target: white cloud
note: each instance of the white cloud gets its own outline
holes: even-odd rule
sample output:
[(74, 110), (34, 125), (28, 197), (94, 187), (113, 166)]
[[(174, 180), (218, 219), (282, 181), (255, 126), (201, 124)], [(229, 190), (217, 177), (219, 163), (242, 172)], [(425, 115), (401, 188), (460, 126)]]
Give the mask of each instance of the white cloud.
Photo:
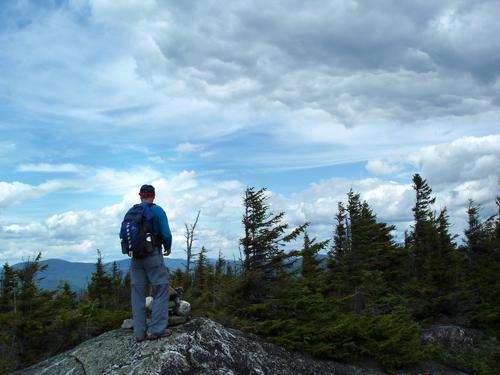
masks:
[[(220, 248), (226, 257), (238, 257), (238, 240), (242, 235), (241, 219), (244, 184), (235, 180), (216, 181), (191, 171), (183, 171), (167, 178), (162, 176), (151, 180), (156, 189), (156, 200), (167, 212), (174, 238), (173, 257), (184, 257), (184, 223), (192, 222), (198, 210), (201, 210), (197, 246), (205, 245), (215, 257)], [(4, 223), (1, 227), (2, 237), (0, 245), (5, 251), (4, 256), (19, 260), (13, 254), (14, 243), (26, 249), (39, 249), (42, 243), (47, 257), (59, 257), (83, 260), (93, 260), (95, 248), (100, 248), (108, 260), (121, 258), (118, 240), (119, 225), (127, 209), (138, 201), (136, 184), (123, 193), (121, 200), (114, 204), (93, 210), (71, 210), (53, 214), (40, 221)], [(409, 174), (406, 181), (400, 182), (377, 178), (354, 179), (340, 178), (330, 178), (311, 184), (308, 188), (289, 195), (284, 195), (274, 191), (268, 191), (272, 212), (285, 211), (287, 221), (293, 226), (311, 221), (310, 234), (324, 240), (331, 237), (338, 200), (345, 202), (347, 193), (351, 188), (367, 201), (381, 221), (396, 224), (400, 239), (404, 230), (408, 229), (413, 219), (411, 209), (414, 204), (414, 194)], [(452, 232), (461, 233), (465, 223), (467, 202), (470, 197), (483, 205), (483, 215), (494, 213), (494, 198), (498, 191), (496, 168), (491, 169), (491, 155), (495, 155), (494, 138), (485, 137), (484, 139), (462, 139), (452, 143), (435, 146), (437, 158), (430, 158), (431, 151), (418, 152), (420, 165), (425, 170), (430, 162), (437, 171), (447, 164), (454, 165), (458, 170), (448, 184), (431, 184), (437, 199), (435, 210), (447, 206), (452, 222)], [(467, 163), (457, 163), (454, 161), (474, 145), (483, 152), (476, 151), (474, 169)], [(442, 151), (456, 149), (445, 157)], [(114, 171), (110, 176), (124, 176)], [(126, 189), (127, 182), (119, 188)], [(106, 181), (99, 186), (106, 186)]]
[(161, 164), (165, 163), (165, 159), (161, 158), (163, 157), (157, 156), (150, 156), (152, 157), (148, 157), (148, 160), (154, 163)]
[(159, 171), (147, 166), (134, 167), (124, 170), (106, 167), (94, 167), (82, 165), (70, 164), (52, 164), (41, 163), (37, 164), (25, 164), (18, 167), (19, 171), (26, 172), (43, 172), (47, 173), (66, 172), (71, 172), (75, 174), (74, 177), (49, 181), (35, 186), (19, 182), (8, 183), (6, 182), (0, 182), (0, 191), (4, 191), (0, 204), (12, 200), (16, 201), (21, 201), (26, 198), (35, 199), (40, 197), (47, 193), (65, 188), (69, 188), (83, 192), (96, 192), (119, 195), (123, 194), (133, 188), (152, 181), (159, 178), (161, 174)]
[(0, 210), (21, 202), (32, 199), (37, 199), (45, 195), (58, 190), (74, 186), (71, 182), (63, 180), (50, 180), (38, 185), (32, 185), (16, 181), (12, 182), (8, 182), (0, 181)]
[(384, 160), (376, 159), (372, 160), (369, 160), (366, 165), (366, 169), (370, 172), (376, 175), (384, 175), (393, 174), (398, 172), (401, 171), (401, 166), (388, 162)]
[(463, 137), (455, 140), (449, 143), (424, 147), (417, 152), (409, 156), (408, 160), (418, 167), (427, 178), (434, 184), (445, 184), (477, 179), (481, 179), (491, 175), (500, 177), (500, 134), (495, 134), (482, 137)]
[(85, 167), (81, 165), (68, 163), (59, 164), (41, 163), (35, 164), (22, 164), (17, 167), (17, 170), (21, 172), (29, 172), (52, 173), (60, 173), (65, 172), (76, 173), (80, 173)]
[[(465, 209), (470, 198), (483, 207), (483, 213), (488, 216), (495, 212), (494, 199), (500, 192), (499, 180), (500, 176), (500, 135), (496, 134), (480, 137), (473, 137), (469, 136), (456, 139), (451, 142), (423, 147), (407, 155), (392, 155), (393, 159), (386, 162), (396, 164), (406, 171), (405, 178), (410, 179), (411, 174), (417, 172), (427, 179), (438, 199), (436, 209), (447, 207), (453, 226), (452, 231), (460, 234), (466, 223)], [(381, 200), (375, 210), (388, 218), (396, 218), (395, 211), (403, 212), (402, 207), (398, 208), (391, 199)], [(367, 192), (366, 196), (369, 202), (372, 192)], [(392, 213), (386, 211), (392, 207), (395, 208)], [(379, 197), (383, 194), (380, 190)]]
[[(7, 223), (0, 226), (0, 232), (4, 233), (0, 241), (0, 247), (7, 250), (1, 254), (9, 259), (20, 260), (18, 255), (10, 252), (14, 244), (33, 251), (42, 250), (46, 257), (59, 257), (76, 260), (92, 260), (95, 256), (95, 249), (100, 248), (107, 259), (117, 259), (121, 257), (118, 238), (119, 226), (127, 209), (138, 201), (137, 185), (124, 194), (122, 200), (118, 203), (95, 210), (72, 210), (50, 215), (43, 220), (24, 223)], [(168, 215), (174, 238), (173, 257), (183, 257), (184, 239), (184, 223), (191, 223), (199, 209), (201, 210), (197, 246), (202, 244), (215, 253), (220, 249), (231, 255), (237, 248), (240, 229), (241, 201), (243, 185), (236, 181), (222, 181), (202, 180), (192, 171), (183, 171), (167, 179), (162, 177), (152, 181), (156, 191), (156, 203), (161, 205)]]
[(119, 170), (112, 168), (95, 168), (90, 175), (86, 176), (86, 179), (82, 181), (82, 190), (91, 191), (104, 191), (118, 195), (123, 194), (130, 189), (134, 187), (139, 187), (144, 184), (153, 181), (161, 176), (160, 172), (148, 166), (143, 167), (133, 168), (129, 170)]
[(314, 184), (301, 192), (295, 193), (288, 199), (281, 197), (281, 202), (277, 203), (281, 210), (290, 211), (294, 224), (298, 225), (306, 220), (315, 225), (333, 224), (338, 202), (345, 202), (347, 193), (351, 189), (356, 193), (360, 193), (362, 199), (367, 200), (379, 218), (386, 221), (408, 221), (411, 217), (411, 206), (414, 199), (410, 182), (404, 184), (375, 178), (359, 179), (331, 178)]
[(182, 153), (192, 153), (198, 151), (199, 151), (203, 148), (201, 146), (196, 144), (191, 143), (187, 142), (189, 143), (182, 143), (177, 145), (175, 149), (177, 152)]

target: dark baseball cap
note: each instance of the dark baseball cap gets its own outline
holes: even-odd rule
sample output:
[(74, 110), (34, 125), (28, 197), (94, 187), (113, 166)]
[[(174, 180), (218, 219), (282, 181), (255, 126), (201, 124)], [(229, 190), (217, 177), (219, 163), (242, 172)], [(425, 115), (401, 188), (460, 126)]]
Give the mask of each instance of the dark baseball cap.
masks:
[(140, 190), (139, 194), (141, 198), (146, 198), (155, 197), (155, 188), (151, 185), (142, 185), (140, 189)]

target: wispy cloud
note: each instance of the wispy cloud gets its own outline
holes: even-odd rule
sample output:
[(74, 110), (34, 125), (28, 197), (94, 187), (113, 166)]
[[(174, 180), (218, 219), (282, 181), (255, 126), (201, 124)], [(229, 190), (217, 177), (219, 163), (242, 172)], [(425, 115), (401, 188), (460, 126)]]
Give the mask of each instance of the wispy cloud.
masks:
[(369, 160), (366, 165), (366, 169), (370, 172), (376, 175), (386, 175), (398, 173), (401, 169), (401, 166), (390, 162), (378, 159)]
[(84, 166), (70, 163), (57, 164), (41, 163), (35, 164), (22, 164), (17, 167), (17, 170), (21, 172), (28, 172), (51, 173), (65, 173), (63, 172), (72, 173), (81, 173), (85, 168)]
[(182, 143), (177, 145), (175, 149), (176, 152), (181, 153), (191, 153), (195, 152), (200, 151), (202, 150), (202, 146), (195, 144), (187, 142), (188, 143)]
[(0, 181), (0, 211), (12, 205), (20, 203), (27, 200), (31, 200), (40, 198), (50, 193), (67, 188), (75, 187), (75, 183), (70, 181), (62, 180), (50, 180), (37, 185), (28, 184), (16, 181), (12, 182), (8, 182)]

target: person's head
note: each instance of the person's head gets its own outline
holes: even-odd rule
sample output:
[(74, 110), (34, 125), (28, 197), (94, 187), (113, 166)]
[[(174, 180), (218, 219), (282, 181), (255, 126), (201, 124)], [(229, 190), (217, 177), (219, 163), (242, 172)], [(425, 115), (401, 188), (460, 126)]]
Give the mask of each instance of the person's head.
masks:
[(153, 186), (151, 185), (142, 185), (140, 189), (139, 196), (141, 197), (141, 201), (144, 202), (152, 203), (154, 201), (155, 195), (155, 190)]

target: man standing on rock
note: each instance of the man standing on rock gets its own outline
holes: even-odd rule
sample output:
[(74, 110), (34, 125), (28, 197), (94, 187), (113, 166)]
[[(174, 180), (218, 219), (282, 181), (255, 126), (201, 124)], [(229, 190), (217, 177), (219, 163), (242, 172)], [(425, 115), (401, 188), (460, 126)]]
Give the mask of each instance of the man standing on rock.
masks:
[[(149, 221), (151, 236), (145, 237), (149, 243), (150, 249), (138, 255), (134, 252), (128, 252), (132, 256), (130, 265), (131, 285), (131, 298), (134, 334), (136, 341), (153, 340), (171, 335), (171, 331), (167, 329), (168, 321), (169, 297), (169, 274), (164, 262), (163, 256), (168, 256), (171, 251), (172, 237), (166, 214), (160, 206), (154, 204), (155, 190), (152, 185), (143, 185), (140, 190), (141, 203), (130, 209), (125, 217), (124, 224), (129, 216), (133, 218), (139, 212), (143, 213)], [(146, 292), (149, 285), (152, 285), (153, 300), (150, 324), (146, 328), (146, 308), (145, 304)], [(128, 234), (130, 240), (130, 229), (122, 224), (120, 235), (122, 246)], [(161, 249), (162, 244), (164, 249), (163, 255)]]

